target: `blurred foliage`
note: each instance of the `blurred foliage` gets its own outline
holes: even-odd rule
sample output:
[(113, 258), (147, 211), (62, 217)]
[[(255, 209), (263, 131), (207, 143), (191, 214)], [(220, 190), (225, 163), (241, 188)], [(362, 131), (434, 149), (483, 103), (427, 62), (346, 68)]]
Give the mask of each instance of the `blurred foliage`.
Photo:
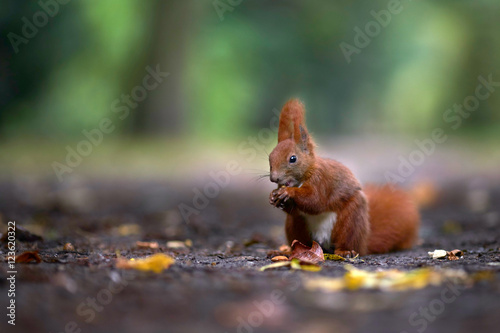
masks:
[[(171, 74), (160, 87), (149, 95), (120, 126), (119, 134), (161, 134), (220, 139), (252, 133), (268, 124), (274, 108), (279, 108), (291, 96), (303, 98), (309, 110), (310, 127), (317, 133), (328, 135), (360, 132), (397, 134), (427, 130), (442, 125), (443, 111), (474, 93), (478, 76), (491, 74), (499, 81), (500, 47), (500, 22), (497, 16), (500, 6), (499, 1), (404, 1), (402, 12), (391, 17), (391, 22), (347, 63), (339, 45), (342, 41), (354, 45), (355, 27), (363, 28), (374, 19), (370, 12), (386, 9), (389, 1), (244, 1), (219, 16), (212, 0), (161, 1), (115, 0), (72, 1), (66, 5), (60, 5), (59, 12), (26, 44), (20, 44), (18, 53), (14, 52), (7, 35), (11, 32), (21, 34), (24, 16), (30, 20), (41, 8), (37, 1), (10, 1), (1, 3), (0, 30), (3, 37), (0, 47), (0, 136), (11, 139), (20, 136), (81, 137), (81, 130), (96, 127), (103, 117), (112, 116), (111, 104), (143, 81), (146, 66), (159, 66)], [(500, 116), (500, 92), (496, 92), (463, 124), (466, 132), (498, 132)]]

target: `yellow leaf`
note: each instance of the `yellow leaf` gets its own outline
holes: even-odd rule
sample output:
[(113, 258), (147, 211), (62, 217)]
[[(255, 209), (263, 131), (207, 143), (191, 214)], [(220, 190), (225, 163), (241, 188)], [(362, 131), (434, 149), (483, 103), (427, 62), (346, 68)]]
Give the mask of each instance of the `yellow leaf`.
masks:
[(372, 284), (373, 281), (370, 281), (370, 272), (364, 271), (356, 268), (350, 265), (345, 265), (345, 269), (349, 271), (344, 274), (344, 280), (346, 288), (350, 290), (356, 290), (362, 287)]
[(343, 261), (347, 260), (341, 256), (334, 254), (324, 254), (325, 261), (326, 260)]
[(316, 272), (321, 270), (321, 267), (317, 265), (301, 263), (299, 259), (294, 258), (294, 259), (291, 260), (291, 268), (296, 270), (300, 270)]
[(268, 265), (262, 267), (258, 270), (263, 271), (269, 269), (283, 267), (290, 267), (293, 269), (298, 270), (311, 271), (315, 272), (321, 270), (321, 267), (316, 265), (310, 264), (306, 264), (299, 262), (301, 261), (297, 259), (293, 259), (290, 261), (281, 261)]
[(123, 269), (134, 269), (142, 271), (152, 271), (156, 273), (159, 273), (168, 268), (174, 263), (175, 263), (175, 259), (169, 256), (162, 253), (159, 253), (152, 256), (134, 260), (136, 259), (133, 258), (129, 260), (122, 258), (117, 259), (116, 267)]
[[(307, 264), (301, 264), (298, 269), (299, 269), (305, 271), (309, 271), (314, 272), (321, 271), (322, 268), (321, 267), (317, 265)], [(294, 268), (292, 264), (292, 268), (295, 269), (297, 269), (298, 268)]]
[(265, 271), (265, 270), (274, 268), (290, 266), (291, 262), (289, 261), (281, 261), (268, 265), (264, 266), (259, 269), (259, 271)]
[(464, 271), (460, 270), (423, 268), (410, 271), (402, 271), (395, 269), (380, 271), (367, 271), (356, 268), (350, 265), (344, 265), (347, 271), (342, 278), (322, 278), (306, 281), (305, 285), (307, 289), (312, 290), (338, 291), (341, 290), (375, 289), (387, 291), (400, 291), (425, 288), (429, 285), (439, 286), (447, 281), (453, 280), (455, 283), (470, 284), (471, 279)]
[(140, 234), (141, 230), (140, 226), (136, 224), (123, 224), (114, 229), (118, 235), (123, 236), (137, 235)]

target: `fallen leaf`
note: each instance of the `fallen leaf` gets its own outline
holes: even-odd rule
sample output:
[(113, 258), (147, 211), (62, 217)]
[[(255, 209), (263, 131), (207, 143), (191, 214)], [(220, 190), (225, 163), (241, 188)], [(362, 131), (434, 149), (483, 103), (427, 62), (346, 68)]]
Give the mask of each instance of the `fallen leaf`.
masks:
[(166, 244), (167, 247), (170, 248), (178, 249), (181, 248), (186, 248), (186, 246), (185, 242), (181, 241), (168, 241)]
[(334, 254), (330, 254), (326, 253), (328, 254), (324, 254), (324, 259), (327, 260), (341, 261), (345, 261), (346, 259), (341, 256)]
[(291, 269), (295, 270), (314, 271), (312, 272), (320, 271), (321, 267), (317, 265), (303, 262), (298, 259), (294, 258), (294, 259), (287, 261), (281, 261), (268, 265), (259, 268), (260, 271), (264, 271), (268, 269), (270, 269), (282, 267), (291, 267)]
[(159, 244), (156, 242), (147, 242), (137, 241), (136, 243), (136, 247), (140, 249), (157, 249), (159, 248)]
[(440, 249), (436, 249), (436, 250), (429, 252), (428, 251), (428, 255), (432, 257), (433, 259), (437, 259), (446, 258), (447, 254), (447, 251)]
[(286, 255), (291, 255), (291, 247), (288, 245), (284, 244), (279, 247), (279, 252), (281, 252), (281, 254)]
[(141, 230), (140, 226), (136, 224), (123, 224), (119, 226), (118, 226), (115, 231), (119, 236), (125, 236), (136, 235), (140, 234)]
[(299, 259), (302, 263), (315, 264), (325, 261), (323, 251), (321, 247), (317, 242), (313, 241), (312, 247), (308, 247), (297, 240), (294, 240), (292, 244), (292, 253), (289, 259)]
[(275, 256), (272, 258), (270, 259), (274, 262), (281, 261), (287, 261), (289, 260), (288, 257), (284, 256)]
[(16, 255), (15, 262), (18, 263), (28, 263), (34, 261), (37, 263), (43, 262), (37, 251), (27, 251), (23, 253), (17, 256)]
[(445, 258), (452, 261), (457, 260), (459, 260), (463, 255), (463, 251), (461, 250), (456, 249), (451, 251), (447, 251), (440, 249), (428, 252), (428, 254), (434, 259), (445, 259)]
[(449, 252), (451, 253), (451, 254), (456, 256), (458, 257), (462, 257), (463, 255), (463, 251), (458, 249), (456, 249)]
[(128, 260), (122, 257), (117, 258), (116, 264), (116, 268), (125, 269), (134, 269), (142, 271), (152, 271), (156, 273), (159, 273), (168, 268), (175, 263), (175, 259), (169, 256), (162, 253), (159, 253), (152, 256), (139, 259), (132, 259)]
[(321, 270), (321, 267), (318, 265), (314, 264), (306, 263), (296, 258), (295, 258), (291, 260), (291, 268), (297, 270), (302, 270), (307, 271), (316, 272)]
[(456, 283), (467, 284), (471, 282), (471, 278), (462, 270), (449, 270), (425, 268), (408, 271), (402, 271), (395, 269), (380, 271), (369, 271), (358, 269), (350, 265), (345, 265), (346, 272), (343, 277), (337, 278), (315, 278), (306, 280), (304, 284), (305, 288), (312, 291), (322, 290), (332, 292), (347, 290), (370, 289), (388, 291), (399, 291), (421, 289), (429, 285), (437, 286), (449, 281)]
[(463, 255), (463, 251), (458, 249), (457, 249), (447, 252), (447, 259), (452, 261), (457, 260), (459, 260)]
[(460, 259), (463, 256), (464, 252), (463, 254), (462, 250), (453, 250), (448, 252), (447, 253), (448, 257), (447, 255), (448, 260), (456, 260)]
[(282, 261), (278, 262), (264, 266), (260, 268), (259, 267), (259, 271), (264, 271), (268, 269), (270, 269), (282, 267), (286, 267), (291, 265), (291, 262), (289, 261)]
[(481, 271), (477, 272), (472, 275), (472, 279), (477, 282), (478, 281), (494, 281), (495, 279), (495, 273), (492, 271)]

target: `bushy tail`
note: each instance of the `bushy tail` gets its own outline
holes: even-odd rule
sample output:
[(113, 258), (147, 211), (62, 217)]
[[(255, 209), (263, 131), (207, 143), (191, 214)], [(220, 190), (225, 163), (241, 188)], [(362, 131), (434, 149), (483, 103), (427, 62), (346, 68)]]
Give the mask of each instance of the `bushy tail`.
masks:
[(364, 191), (367, 196), (369, 205), (370, 226), (371, 230), (368, 247), (368, 253), (386, 253), (392, 251), (411, 248), (417, 241), (420, 222), (418, 210), (410, 195), (406, 192), (390, 185), (379, 186), (373, 185), (368, 185), (364, 187)]

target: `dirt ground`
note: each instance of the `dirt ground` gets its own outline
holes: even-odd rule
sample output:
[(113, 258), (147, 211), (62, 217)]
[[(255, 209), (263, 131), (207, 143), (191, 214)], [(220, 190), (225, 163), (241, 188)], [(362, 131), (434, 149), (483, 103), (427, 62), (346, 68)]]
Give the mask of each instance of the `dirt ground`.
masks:
[[(500, 187), (493, 183), (472, 194), (470, 188), (459, 182), (446, 185), (432, 205), (422, 210), (421, 244), (411, 250), (383, 255), (369, 255), (354, 263), (355, 267), (368, 270), (389, 269), (408, 270), (432, 266), (464, 270), (467, 274), (487, 277), (465, 287), (448, 283), (416, 290), (398, 291), (364, 290), (331, 292), (307, 289), (304, 281), (319, 276), (341, 277), (345, 272), (344, 262), (326, 261), (319, 272), (296, 271), (283, 268), (261, 272), (257, 268), (271, 263), (270, 258), (283, 242), (283, 213), (269, 206), (265, 192), (222, 191), (199, 215), (193, 215), (188, 224), (179, 216), (177, 204), (192, 201), (192, 193), (179, 185), (166, 181), (80, 180), (61, 184), (49, 181), (5, 180), (0, 183), (0, 216), (3, 232), (11, 219), (44, 239), (40, 241), (17, 241), (17, 253), (37, 249), (43, 261), (39, 263), (16, 264), (16, 326), (8, 325), (6, 316), (2, 313), (1, 332), (321, 332), (497, 332), (500, 325)], [(168, 253), (176, 259), (175, 264), (161, 273), (116, 269), (115, 264), (118, 255), (128, 258), (143, 257), (158, 252)], [(455, 261), (432, 259), (426, 253), (435, 249), (463, 249), (465, 257)], [(0, 307), (5, 314), (8, 303), (7, 265), (4, 260), (0, 267)], [(160, 249), (138, 249), (136, 241), (156, 241)], [(174, 249), (167, 247), (167, 241), (188, 241), (188, 246)], [(8, 251), (2, 242), (1, 254), (4, 259)], [(70, 242), (74, 249), (63, 247)], [(457, 296), (449, 300), (444, 294)]]

